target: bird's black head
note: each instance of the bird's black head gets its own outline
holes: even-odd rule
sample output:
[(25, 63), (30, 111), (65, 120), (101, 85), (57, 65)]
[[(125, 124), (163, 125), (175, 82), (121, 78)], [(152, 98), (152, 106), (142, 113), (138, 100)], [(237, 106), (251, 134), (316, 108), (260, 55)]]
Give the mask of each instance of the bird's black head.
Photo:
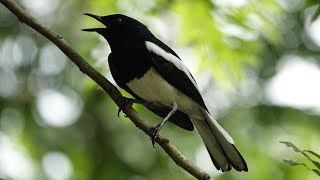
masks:
[(83, 31), (96, 32), (103, 36), (108, 42), (112, 50), (113, 49), (122, 48), (135, 45), (139, 45), (139, 42), (143, 43), (150, 38), (154, 37), (152, 33), (149, 31), (145, 25), (134, 19), (124, 15), (120, 14), (114, 14), (106, 16), (100, 16), (88, 13), (83, 14), (89, 16), (97, 20), (106, 26), (105, 28), (97, 28), (83, 29)]

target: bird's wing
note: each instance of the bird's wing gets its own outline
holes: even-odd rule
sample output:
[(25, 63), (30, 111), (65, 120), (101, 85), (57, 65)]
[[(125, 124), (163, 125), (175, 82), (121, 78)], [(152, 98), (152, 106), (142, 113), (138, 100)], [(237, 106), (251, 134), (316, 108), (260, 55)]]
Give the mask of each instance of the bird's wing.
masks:
[(196, 102), (203, 108), (207, 111), (207, 108), (204, 102), (200, 93), (197, 85), (194, 79), (189, 71), (175, 52), (159, 40), (154, 40), (145, 42), (147, 50), (148, 50), (150, 55), (150, 59), (152, 59), (153, 66), (156, 70), (166, 81), (179, 90)]
[[(141, 99), (141, 98), (131, 91), (125, 83), (125, 82), (122, 81), (118, 72), (117, 68), (113, 62), (116, 61), (115, 57), (110, 52), (108, 59), (108, 61), (111, 73), (115, 81), (118, 85), (120, 87), (126, 91), (134, 97), (134, 98), (142, 100)], [(192, 131), (194, 128), (194, 127), (188, 115), (180, 111), (177, 111), (169, 120), (169, 121), (178, 126), (186, 130)], [(167, 116), (167, 115), (170, 111), (170, 108), (166, 107), (160, 107), (148, 105), (146, 107), (151, 111), (159, 116), (163, 118)]]

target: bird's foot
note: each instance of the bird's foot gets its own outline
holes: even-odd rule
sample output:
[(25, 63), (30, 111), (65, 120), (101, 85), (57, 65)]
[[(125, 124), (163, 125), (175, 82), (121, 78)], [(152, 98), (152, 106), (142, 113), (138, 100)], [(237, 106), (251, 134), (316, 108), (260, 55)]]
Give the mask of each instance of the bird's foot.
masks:
[(150, 128), (150, 132), (151, 136), (150, 137), (153, 147), (155, 148), (155, 141), (163, 125), (162, 124), (161, 122), (160, 124), (159, 124), (155, 127)]
[(163, 120), (161, 123), (160, 123), (155, 127), (150, 129), (151, 133), (150, 139), (151, 139), (153, 147), (155, 148), (155, 138), (156, 140), (158, 133), (159, 135), (159, 132), (164, 125), (166, 121), (168, 121), (171, 116), (177, 111), (178, 107), (176, 102), (174, 102), (171, 107), (172, 107), (171, 111), (168, 114)]
[[(122, 113), (122, 108), (129, 104), (131, 107), (134, 102), (135, 104), (136, 99), (129, 98), (125, 97), (124, 96), (121, 102), (121, 105), (119, 106), (118, 113), (117, 114), (119, 118), (121, 111)], [(127, 117), (126, 114), (125, 117)]]
[[(153, 104), (140, 99), (136, 99), (125, 97), (124, 96), (121, 102), (121, 105), (118, 110), (118, 114), (117, 112), (118, 117), (119, 117), (123, 107), (124, 107), (128, 105), (132, 106), (134, 104), (141, 104), (146, 106), (147, 105), (153, 105)], [(126, 114), (125, 117), (127, 117)]]

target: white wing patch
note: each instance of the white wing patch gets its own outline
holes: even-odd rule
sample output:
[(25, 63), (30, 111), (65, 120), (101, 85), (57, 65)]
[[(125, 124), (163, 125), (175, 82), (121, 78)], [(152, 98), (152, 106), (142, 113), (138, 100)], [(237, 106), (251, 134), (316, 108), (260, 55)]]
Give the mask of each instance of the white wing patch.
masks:
[(174, 55), (168, 52), (167, 52), (161, 48), (157, 45), (149, 41), (147, 41), (145, 42), (147, 50), (162, 57), (166, 60), (172, 63), (179, 69), (185, 73), (196, 88), (199, 91), (198, 87), (195, 81), (191, 75), (189, 71), (186, 66), (185, 66), (181, 60)]

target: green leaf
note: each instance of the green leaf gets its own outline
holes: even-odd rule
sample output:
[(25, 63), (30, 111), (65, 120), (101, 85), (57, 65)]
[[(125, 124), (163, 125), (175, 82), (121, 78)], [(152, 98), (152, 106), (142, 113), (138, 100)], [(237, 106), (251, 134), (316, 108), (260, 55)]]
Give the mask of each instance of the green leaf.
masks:
[(320, 159), (320, 155), (310, 150), (304, 150), (304, 152), (307, 152), (311, 154)]
[(314, 13), (312, 16), (311, 20), (313, 21), (317, 19), (319, 17), (320, 13), (320, 4), (318, 4)]
[(306, 165), (306, 164), (298, 162), (291, 160), (289, 160), (283, 159), (283, 161), (291, 166), (294, 166), (301, 165), (308, 169), (308, 170), (312, 171), (318, 175), (319, 177), (320, 175), (320, 170), (311, 168)]
[(297, 161), (283, 159), (283, 161), (291, 166), (301, 165), (304, 163), (295, 162)]
[(296, 152), (300, 152), (303, 153), (303, 151), (302, 151), (293, 144), (293, 143), (285, 141), (281, 141), (279, 142), (284, 144), (288, 147), (294, 148), (292, 149)]
[(286, 145), (288, 147), (294, 148), (292, 149), (296, 152), (298, 152), (304, 155), (307, 159), (308, 160), (311, 162), (320, 170), (320, 163), (311, 158), (310, 156), (305, 153), (306, 152), (308, 152), (314, 155), (319, 158), (319, 155), (315, 153), (312, 151), (309, 152), (309, 150), (307, 151), (308, 150), (303, 150), (303, 151), (296, 147), (293, 143), (289, 142), (282, 141), (279, 143), (282, 143)]

